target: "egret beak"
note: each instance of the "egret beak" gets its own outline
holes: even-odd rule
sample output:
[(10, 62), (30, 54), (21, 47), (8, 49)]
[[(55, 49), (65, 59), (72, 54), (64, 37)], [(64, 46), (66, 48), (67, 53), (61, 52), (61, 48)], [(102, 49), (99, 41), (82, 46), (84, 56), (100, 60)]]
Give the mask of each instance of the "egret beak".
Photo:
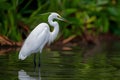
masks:
[(59, 20), (64, 21), (64, 18), (60, 17), (62, 16), (57, 16), (58, 21)]
[(58, 18), (58, 20), (65, 21), (65, 19), (61, 17), (62, 18)]
[(60, 16), (59, 15), (57, 19), (68, 23), (70, 22), (64, 18)]
[(63, 22), (68, 22), (64, 17), (63, 19), (61, 16), (57, 18), (59, 19), (57, 20), (65, 21)]
[(61, 17), (60, 20), (68, 23), (70, 22), (64, 18)]

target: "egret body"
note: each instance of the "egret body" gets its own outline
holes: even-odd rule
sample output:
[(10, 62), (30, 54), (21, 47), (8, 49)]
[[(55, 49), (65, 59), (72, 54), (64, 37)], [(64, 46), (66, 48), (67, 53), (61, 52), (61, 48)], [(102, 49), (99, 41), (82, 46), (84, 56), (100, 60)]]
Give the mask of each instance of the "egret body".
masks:
[(40, 24), (35, 28), (33, 30), (28, 36), (23, 45), (19, 53), (19, 59), (23, 60), (27, 58), (26, 57), (33, 53), (36, 53), (40, 51), (41, 54), (43, 47), (46, 46), (44, 45), (48, 43), (49, 44), (54, 41), (58, 34), (59, 30), (59, 26), (58, 22), (52, 20), (55, 20), (53, 19), (63, 20), (60, 15), (54, 12), (55, 13), (51, 13), (48, 18), (48, 23), (55, 28), (54, 29), (51, 33), (50, 30), (49, 25), (46, 23), (42, 23)]

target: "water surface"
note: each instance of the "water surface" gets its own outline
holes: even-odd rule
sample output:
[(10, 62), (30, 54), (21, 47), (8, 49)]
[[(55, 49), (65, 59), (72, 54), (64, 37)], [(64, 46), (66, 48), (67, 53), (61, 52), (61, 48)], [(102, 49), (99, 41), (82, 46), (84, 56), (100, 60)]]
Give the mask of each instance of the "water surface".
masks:
[[(107, 43), (105, 42), (101, 44), (96, 46), (90, 45), (91, 46), (77, 47), (73, 49), (75, 50), (69, 51), (59, 51), (61, 50), (50, 51), (46, 49), (44, 49), (42, 54), (40, 56), (41, 59), (40, 60), (41, 64), (40, 67), (35, 67), (33, 61), (33, 56), (35, 55), (30, 55), (26, 60), (22, 61), (18, 60), (18, 51), (15, 50), (7, 52), (6, 54), (1, 54), (0, 57), (0, 80), (120, 80), (120, 42), (113, 42)], [(37, 62), (38, 64), (39, 60), (37, 56)], [(38, 54), (36, 55), (39, 56)]]

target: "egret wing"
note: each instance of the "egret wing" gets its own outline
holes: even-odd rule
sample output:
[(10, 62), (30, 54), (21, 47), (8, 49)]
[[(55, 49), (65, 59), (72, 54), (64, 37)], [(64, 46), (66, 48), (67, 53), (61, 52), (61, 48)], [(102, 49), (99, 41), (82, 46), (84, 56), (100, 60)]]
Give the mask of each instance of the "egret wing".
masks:
[(42, 49), (47, 42), (49, 38), (50, 32), (48, 25), (46, 23), (42, 23), (38, 25), (29, 35), (25, 41), (23, 45), (19, 54), (19, 59), (24, 59), (29, 55), (32, 53), (37, 52), (40, 50), (41, 52), (42, 50)]

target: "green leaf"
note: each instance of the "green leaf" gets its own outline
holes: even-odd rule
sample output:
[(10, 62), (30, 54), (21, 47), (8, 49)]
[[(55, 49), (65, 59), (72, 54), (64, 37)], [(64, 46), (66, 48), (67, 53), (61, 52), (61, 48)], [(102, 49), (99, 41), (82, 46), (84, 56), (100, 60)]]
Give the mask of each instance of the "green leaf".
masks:
[(107, 9), (110, 14), (114, 16), (117, 16), (118, 14), (118, 13), (115, 7), (108, 7)]
[(74, 8), (70, 8), (65, 10), (67, 16), (68, 15), (69, 15), (76, 12), (78, 10)]
[(109, 3), (109, 0), (97, 0), (97, 5), (104, 5)]
[(104, 17), (101, 19), (102, 31), (105, 33), (109, 31), (109, 22), (107, 18), (108, 17)]
[(96, 16), (94, 16), (90, 17), (87, 21), (87, 23), (90, 23), (95, 21), (96, 20)]

